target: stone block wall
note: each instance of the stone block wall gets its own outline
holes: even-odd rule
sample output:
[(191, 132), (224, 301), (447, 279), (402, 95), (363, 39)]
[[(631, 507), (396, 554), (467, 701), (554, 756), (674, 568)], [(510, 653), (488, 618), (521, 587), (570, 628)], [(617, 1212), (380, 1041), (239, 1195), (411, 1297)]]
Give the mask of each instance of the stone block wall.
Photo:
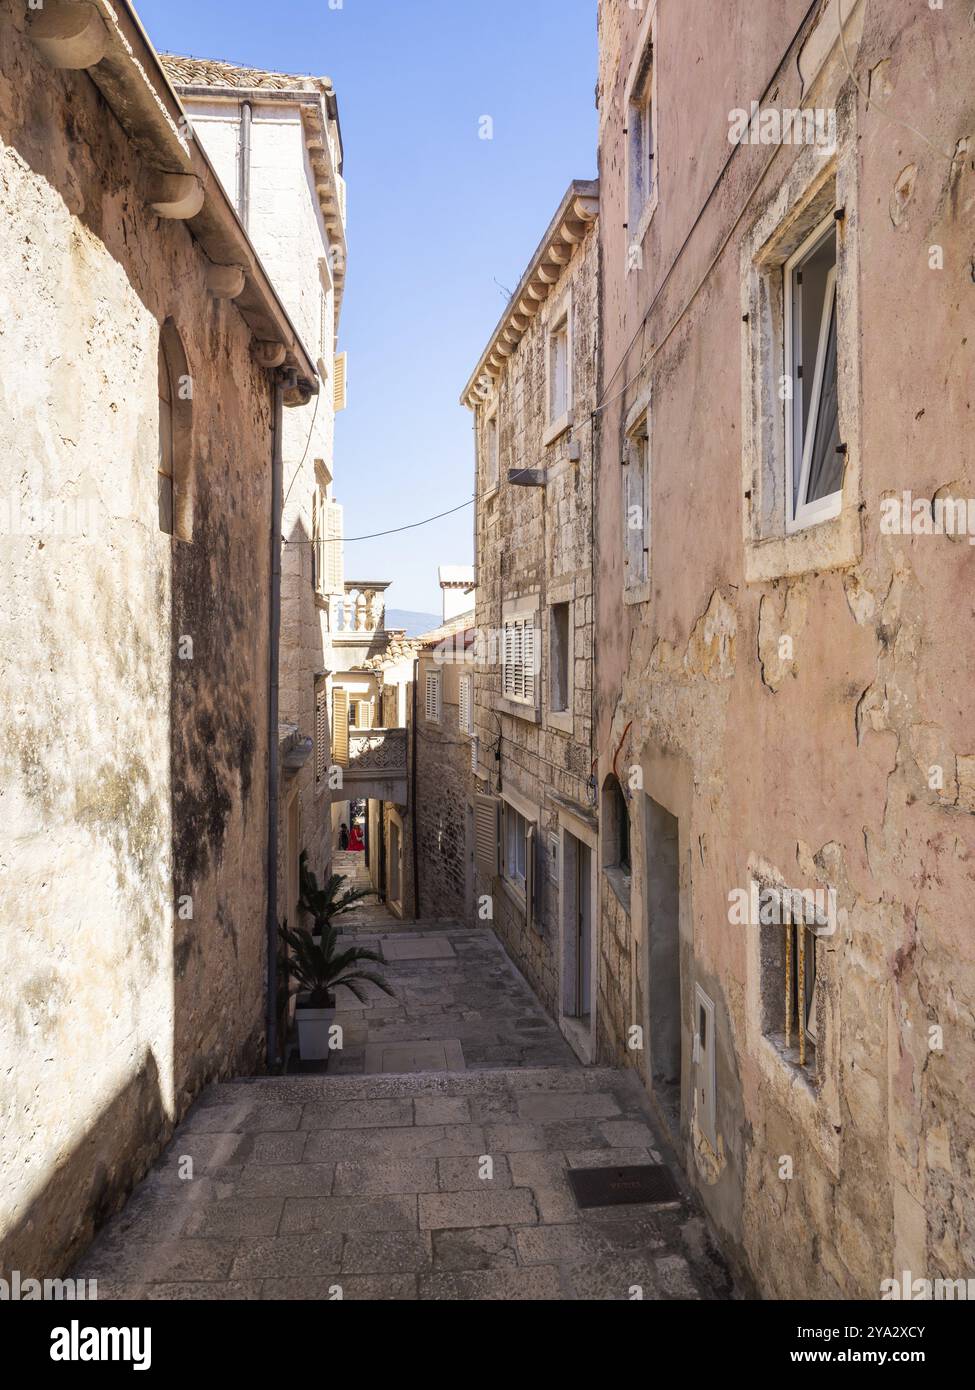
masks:
[[(270, 377), (252, 363), (250, 332), (233, 304), (208, 297), (205, 258), (184, 224), (158, 219), (147, 204), (147, 171), (86, 72), (53, 71), (23, 38), (23, 6), (3, 0), (0, 13), (0, 387), (2, 502), (0, 629), (0, 804), (8, 833), (0, 859), (0, 958), (8, 1001), (0, 1017), (0, 1267), (43, 1276), (60, 1272), (145, 1170), (201, 1088), (212, 1079), (259, 1068), (263, 1050), (268, 584), (272, 409)], [(160, 531), (157, 502), (159, 325), (169, 317), (181, 337), (192, 384), (192, 541), (179, 541)]]
[[(594, 434), (592, 416), (598, 385), (598, 236), (591, 224), (543, 305), (508, 358), (476, 412), (477, 465), (477, 579), (476, 626), (480, 647), (475, 677), (475, 721), (479, 744), (479, 789), (513, 797), (536, 829), (537, 918), (528, 926), (524, 903), (502, 880), (476, 875), (476, 895), (491, 899), (494, 926), (508, 950), (551, 1014), (558, 1015), (560, 914), (557, 849), (559, 798), (577, 808), (590, 808), (592, 665), (594, 630), (592, 556)], [(499, 642), (507, 603), (537, 597), (536, 641), (540, 649), (537, 712), (513, 708), (502, 696)], [(549, 444), (544, 441), (549, 422), (546, 361), (550, 316), (571, 299), (574, 425)], [(567, 716), (552, 716), (550, 604), (571, 603), (572, 697)], [(491, 491), (487, 473), (487, 419), (496, 413), (499, 434), (500, 484)], [(519, 486), (507, 480), (511, 469), (545, 469), (545, 486)]]

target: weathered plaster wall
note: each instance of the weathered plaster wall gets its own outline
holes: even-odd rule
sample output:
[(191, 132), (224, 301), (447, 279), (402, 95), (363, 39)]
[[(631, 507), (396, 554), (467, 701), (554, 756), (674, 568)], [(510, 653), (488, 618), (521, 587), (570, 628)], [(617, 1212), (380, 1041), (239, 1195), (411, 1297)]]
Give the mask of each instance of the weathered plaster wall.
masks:
[[(928, 499), (952, 483), (954, 496), (975, 496), (972, 461), (964, 446), (972, 411), (972, 243), (975, 36), (966, 7), (865, 2), (862, 44), (852, 44), (858, 92), (835, 52), (813, 91), (800, 95), (794, 50), (785, 54), (807, 8), (803, 0), (768, 8), (728, 0), (721, 24), (730, 41), (713, 46), (713, 7), (704, 0), (657, 4), (659, 203), (643, 248), (643, 270), (628, 271), (621, 102), (643, 14), (615, 0), (600, 4), (601, 220), (607, 397), (600, 427), (598, 562), (598, 717), (601, 778), (618, 759), (680, 823), (680, 919), (683, 1098), (681, 1141), (686, 1163), (720, 1229), (766, 1295), (877, 1298), (884, 1277), (963, 1277), (975, 1269), (975, 1134), (969, 1101), (975, 1062), (975, 961), (967, 917), (972, 888), (972, 746), (965, 666), (972, 635), (973, 548), (941, 536), (882, 536), (880, 499), (905, 489)], [(742, 248), (803, 151), (766, 146), (739, 148), (692, 233), (691, 228), (728, 155), (728, 113), (760, 95), (783, 58), (771, 105), (838, 106), (840, 114), (841, 415), (851, 441), (844, 506), (855, 519), (855, 554), (841, 557), (825, 532), (793, 575), (748, 580), (744, 538), (750, 529), (742, 453), (749, 330), (743, 323)], [(821, 1054), (810, 1086), (762, 1034), (756, 929), (729, 924), (728, 891), (745, 887), (760, 860), (796, 887), (835, 886), (846, 920), (819, 945)], [(625, 1049), (621, 1023), (647, 1024), (647, 924), (643, 792), (632, 799), (634, 874), (630, 916), (603, 892), (600, 986), (601, 1054), (648, 1070), (647, 1053)], [(620, 457), (625, 415), (646, 385), (652, 386), (653, 513), (651, 599), (633, 607), (622, 604)], [(716, 1000), (718, 1149), (711, 1149), (696, 1120), (690, 1050), (695, 982)], [(791, 636), (795, 654), (783, 663), (777, 638)], [(931, 247), (942, 247), (943, 270), (931, 269)], [(943, 1028), (943, 1046), (931, 1049), (930, 1028)], [(780, 1177), (782, 1157), (791, 1158), (794, 1177)], [(923, 128), (935, 150), (901, 123)]]
[[(591, 561), (593, 437), (590, 417), (597, 393), (598, 345), (598, 236), (591, 226), (541, 309), (495, 380), (492, 395), (477, 410), (478, 469), (476, 626), (489, 659), (478, 664), (475, 677), (475, 725), (480, 744), (480, 770), (483, 790), (514, 792), (531, 804), (538, 824), (541, 919), (528, 928), (523, 904), (500, 882), (476, 881), (477, 894), (492, 896), (494, 928), (551, 1013), (558, 1012), (558, 897), (550, 844), (558, 829), (558, 797), (585, 808), (591, 761), (591, 696), (593, 613)], [(499, 642), (505, 602), (532, 596), (538, 597), (538, 636), (542, 651), (538, 716), (525, 717), (502, 706)], [(546, 356), (550, 307), (567, 291), (571, 291), (573, 325), (572, 362), (575, 426), (546, 447), (542, 439), (548, 426)], [(552, 719), (549, 604), (571, 601), (574, 661), (570, 719)], [(499, 432), (501, 485), (491, 493), (486, 486), (486, 419), (496, 409)], [(510, 484), (508, 469), (548, 469), (548, 482), (543, 488)], [(568, 459), (570, 437), (581, 445), (579, 461)], [(501, 762), (493, 756), (500, 736)]]
[[(0, 1022), (0, 1266), (55, 1274), (120, 1202), (205, 1082), (260, 1064), (263, 1034), (268, 538), (271, 448), (269, 380), (251, 361), (248, 330), (231, 304), (207, 296), (204, 258), (182, 224), (158, 220), (147, 207), (144, 169), (87, 75), (49, 70), (19, 34), (22, 8), (5, 0), (0, 9), (0, 488), (2, 506), (0, 629), (0, 899), (0, 969), (6, 982)], [(193, 384), (193, 540), (185, 544), (159, 531), (157, 503), (157, 347), (160, 323), (170, 316), (182, 336)]]

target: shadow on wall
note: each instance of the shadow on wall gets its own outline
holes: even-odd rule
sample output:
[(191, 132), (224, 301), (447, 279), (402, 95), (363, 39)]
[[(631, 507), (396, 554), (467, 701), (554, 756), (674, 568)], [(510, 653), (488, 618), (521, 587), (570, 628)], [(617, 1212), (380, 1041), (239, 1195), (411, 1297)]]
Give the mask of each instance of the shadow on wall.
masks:
[[(19, 1270), (23, 1278), (58, 1278), (80, 1255), (106, 1221), (121, 1208), (135, 1184), (140, 1181), (173, 1132), (173, 1121), (166, 1113), (161, 1096), (159, 1072), (155, 1056), (150, 1052), (138, 1072), (100, 1115), (93, 1117), (84, 1136), (68, 1154), (57, 1157), (43, 1188), (32, 1199), (27, 1211), (0, 1243), (0, 1272), (7, 1278), (12, 1270)], [(38, 1251), (51, 1252), (50, 1263), (37, 1267)]]

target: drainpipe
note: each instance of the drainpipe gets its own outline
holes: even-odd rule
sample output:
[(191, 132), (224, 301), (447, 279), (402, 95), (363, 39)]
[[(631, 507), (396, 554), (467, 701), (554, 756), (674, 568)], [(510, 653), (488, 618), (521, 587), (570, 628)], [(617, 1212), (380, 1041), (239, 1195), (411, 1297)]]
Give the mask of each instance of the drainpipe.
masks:
[(238, 212), (245, 230), (249, 230), (251, 150), (252, 104), (248, 101), (241, 103), (240, 114), (240, 159), (238, 183)]
[(414, 905), (413, 920), (419, 920), (420, 890), (418, 862), (417, 809), (416, 797), (417, 777), (416, 769), (417, 759), (417, 693), (419, 669), (419, 660), (415, 657), (413, 665), (412, 700), (412, 740), (411, 793), (411, 822), (412, 856), (414, 891)]
[(289, 373), (275, 372), (272, 385), (273, 429), (271, 472), (271, 495), (268, 691), (268, 803), (266, 856), (267, 868), (267, 907), (266, 930), (267, 963), (266, 1054), (268, 1068), (278, 1062), (277, 1013), (278, 971), (278, 872), (279, 778), (279, 651), (281, 616), (281, 542), (283, 499), (283, 420), (284, 395)]

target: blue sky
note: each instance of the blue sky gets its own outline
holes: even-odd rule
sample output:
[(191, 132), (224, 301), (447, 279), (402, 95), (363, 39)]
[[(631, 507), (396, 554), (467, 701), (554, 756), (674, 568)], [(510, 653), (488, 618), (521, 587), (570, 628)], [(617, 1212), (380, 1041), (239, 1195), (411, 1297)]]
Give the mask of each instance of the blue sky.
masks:
[[(463, 503), (473, 492), (472, 416), (457, 400), (506, 302), (498, 284), (513, 289), (571, 179), (596, 176), (596, 0), (341, 0), (217, 0), (135, 0), (143, 23), (156, 48), (283, 71), (331, 76), (336, 86), (344, 139), (349, 216), (349, 272), (339, 340), (349, 354), (349, 408), (338, 418), (335, 495), (344, 505), (349, 538), (412, 522)], [(390, 607), (439, 612), (438, 564), (471, 562), (472, 508), (425, 527), (346, 547), (346, 577), (391, 578)], [(479, 119), (488, 114), (494, 121), (493, 140), (479, 139)]]

